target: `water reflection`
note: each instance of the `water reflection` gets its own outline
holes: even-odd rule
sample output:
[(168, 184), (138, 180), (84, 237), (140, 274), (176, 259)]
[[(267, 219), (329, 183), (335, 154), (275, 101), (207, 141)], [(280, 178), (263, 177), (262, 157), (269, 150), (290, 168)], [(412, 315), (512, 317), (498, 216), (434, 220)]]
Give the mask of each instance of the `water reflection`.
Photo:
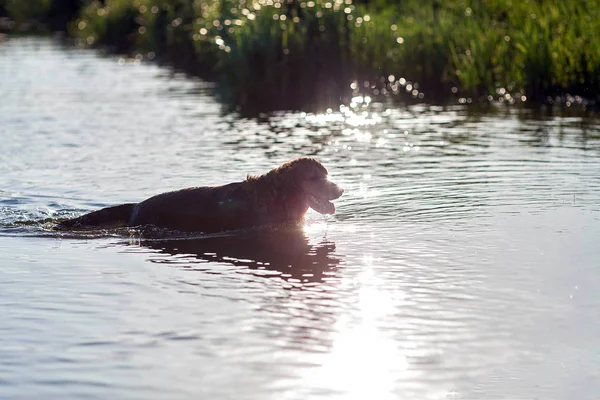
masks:
[(189, 263), (190, 259), (196, 259), (202, 262), (219, 262), (246, 268), (255, 276), (273, 277), (283, 279), (285, 288), (300, 288), (324, 282), (334, 274), (340, 262), (339, 256), (335, 254), (336, 245), (332, 242), (323, 241), (315, 245), (310, 244), (308, 239), (301, 227), (293, 228), (289, 227), (276, 229), (262, 228), (251, 229), (228, 234), (203, 236), (189, 239), (173, 239), (141, 240), (140, 245), (174, 256), (184, 256), (182, 264), (182, 257), (153, 259), (153, 262), (172, 264), (186, 268), (198, 268), (197, 263)]
[[(393, 317), (399, 302), (404, 295), (399, 287), (393, 295), (388, 291), (376, 271), (376, 265), (382, 261), (366, 255), (362, 261), (362, 269), (354, 281), (353, 312), (340, 317), (336, 322), (330, 351), (320, 359), (321, 367), (317, 374), (308, 374), (307, 379), (310, 384), (319, 387), (326, 387), (343, 394), (345, 399), (390, 399), (397, 398), (395, 391), (398, 381), (410, 381), (414, 373), (409, 370), (410, 366), (404, 350), (401, 345), (406, 339), (399, 341), (394, 339), (392, 334), (385, 326), (385, 321)], [(396, 323), (400, 326), (404, 324), (404, 318), (399, 318)]]
[[(324, 398), (550, 398), (568, 390), (571, 398), (586, 399), (600, 392), (597, 381), (598, 293), (600, 171), (600, 126), (594, 114), (578, 115), (491, 106), (483, 113), (466, 106), (439, 107), (422, 105), (399, 107), (363, 101), (321, 114), (277, 113), (250, 120), (222, 114), (219, 104), (199, 90), (199, 83), (170, 76), (156, 65), (123, 66), (90, 52), (66, 51), (27, 39), (16, 46), (3, 46), (0, 73), (7, 85), (0, 109), (0, 304), (4, 305), (0, 336), (7, 340), (0, 367), (11, 394), (33, 398), (117, 398), (132, 393), (139, 398)], [(248, 174), (260, 173), (299, 155), (317, 155), (346, 190), (333, 217), (307, 214), (308, 225), (299, 230), (255, 230), (202, 237), (141, 236), (140, 231), (58, 234), (44, 224), (110, 205), (136, 201), (165, 190), (238, 181)]]

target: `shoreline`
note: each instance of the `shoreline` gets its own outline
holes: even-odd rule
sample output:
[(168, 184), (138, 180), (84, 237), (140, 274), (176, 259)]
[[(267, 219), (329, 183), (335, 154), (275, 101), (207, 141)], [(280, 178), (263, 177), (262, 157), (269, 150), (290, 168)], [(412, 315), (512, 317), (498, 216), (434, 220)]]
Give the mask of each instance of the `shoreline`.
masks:
[[(104, 48), (107, 52), (157, 61), (206, 80), (217, 82), (219, 98), (231, 108), (247, 114), (287, 109), (309, 111), (321, 110), (349, 102), (352, 97), (359, 95), (400, 103), (424, 102), (434, 104), (453, 102), (464, 104), (492, 102), (550, 104), (561, 102), (595, 108), (600, 97), (600, 38), (592, 32), (600, 26), (600, 4), (564, 4), (551, 0), (542, 5), (525, 3), (510, 7), (508, 0), (496, 6), (443, 4), (433, 1), (409, 1), (392, 6), (382, 1), (288, 1), (259, 0), (254, 2), (236, 1), (208, 1), (201, 3), (179, 0), (163, 4), (156, 0), (132, 0), (94, 1), (65, 13), (53, 8), (70, 2), (62, 0), (44, 12), (22, 9), (17, 19), (14, 10), (0, 10), (0, 17), (17, 21), (8, 31), (33, 31), (57, 31), (63, 23), (65, 34), (79, 46)], [(573, 26), (564, 21), (578, 17), (580, 24)]]

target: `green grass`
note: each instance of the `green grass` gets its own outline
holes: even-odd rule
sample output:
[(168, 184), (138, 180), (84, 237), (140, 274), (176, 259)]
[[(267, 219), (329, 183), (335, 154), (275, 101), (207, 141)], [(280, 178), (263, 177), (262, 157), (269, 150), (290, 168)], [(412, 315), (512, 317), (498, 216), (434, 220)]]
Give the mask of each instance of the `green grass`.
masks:
[(81, 4), (79, 0), (0, 0), (0, 17), (8, 16), (14, 21), (18, 23), (17, 28), (19, 30), (27, 29), (34, 31), (64, 30), (68, 22), (76, 17)]
[[(568, 93), (598, 100), (600, 91), (600, 3), (553, 0), (464, 0), (444, 2), (440, 0), (353, 0), (315, 0), (311, 1), (257, 0), (87, 0), (69, 25), (69, 32), (83, 45), (100, 45), (119, 52), (155, 56), (202, 76), (209, 76), (219, 81), (223, 98), (230, 104), (247, 109), (316, 108), (340, 103), (340, 96), (350, 95), (350, 83), (354, 82), (354, 93), (414, 98), (420, 101), (438, 101), (453, 97), (470, 98), (473, 102), (490, 97), (510, 102), (521, 99), (540, 102), (551, 96)], [(20, 0), (7, 0), (6, 10), (17, 20), (43, 18), (44, 13), (51, 14), (55, 3), (42, 0), (27, 2), (36, 5), (29, 12)]]

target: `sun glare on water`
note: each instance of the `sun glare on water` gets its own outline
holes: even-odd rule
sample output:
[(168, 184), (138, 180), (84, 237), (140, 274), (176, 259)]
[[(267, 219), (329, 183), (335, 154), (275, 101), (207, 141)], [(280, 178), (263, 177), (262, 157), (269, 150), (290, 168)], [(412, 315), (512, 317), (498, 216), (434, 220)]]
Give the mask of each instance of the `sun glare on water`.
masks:
[(337, 321), (331, 349), (319, 362), (320, 366), (306, 377), (310, 386), (333, 391), (342, 395), (343, 399), (397, 399), (397, 382), (410, 378), (411, 372), (409, 361), (390, 332), (381, 326), (381, 322), (394, 312), (393, 302), (388, 293), (379, 289), (373, 269), (376, 260), (369, 256), (364, 256), (364, 271), (361, 278), (347, 284), (360, 285), (354, 311), (343, 316)]

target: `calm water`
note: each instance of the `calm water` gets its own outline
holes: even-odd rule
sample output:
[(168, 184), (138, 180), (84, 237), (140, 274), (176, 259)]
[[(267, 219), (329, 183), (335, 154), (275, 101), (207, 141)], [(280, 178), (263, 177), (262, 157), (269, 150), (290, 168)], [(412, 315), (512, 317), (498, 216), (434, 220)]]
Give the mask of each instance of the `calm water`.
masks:
[[(155, 65), (134, 63), (62, 46), (50, 39), (14, 38), (0, 45), (0, 398), (21, 399), (330, 399), (600, 399), (600, 122), (589, 116), (552, 116), (500, 107), (483, 114), (470, 114), (466, 108), (390, 108), (375, 105), (322, 114), (282, 113), (259, 119), (244, 119), (222, 112), (207, 83), (180, 76)], [(249, 173), (261, 173), (299, 155), (315, 155), (329, 169), (331, 179), (343, 185), (346, 193), (336, 202), (337, 214), (327, 218), (309, 211), (303, 230), (264, 230), (197, 238), (145, 240), (136, 231), (90, 236), (60, 236), (48, 231), (49, 221), (183, 187), (226, 183), (243, 179)]]

